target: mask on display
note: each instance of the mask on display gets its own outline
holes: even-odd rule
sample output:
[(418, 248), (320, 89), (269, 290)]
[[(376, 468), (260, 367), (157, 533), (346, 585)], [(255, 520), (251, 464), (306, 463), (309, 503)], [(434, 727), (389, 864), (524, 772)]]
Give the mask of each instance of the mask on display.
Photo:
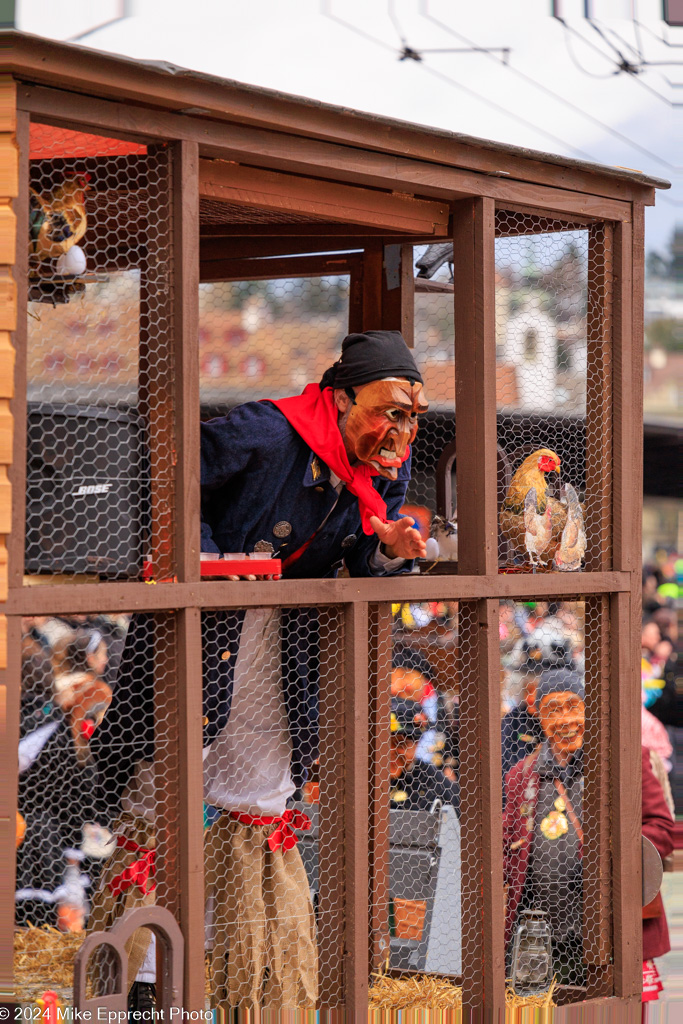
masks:
[(374, 381), (355, 390), (355, 401), (340, 424), (347, 454), (351, 463), (358, 462), (370, 465), (382, 476), (391, 480), (397, 480), (399, 466), (406, 460), (408, 447), (417, 435), (418, 416), (429, 409), (420, 383), (411, 384), (408, 380), (392, 378), (384, 380)]

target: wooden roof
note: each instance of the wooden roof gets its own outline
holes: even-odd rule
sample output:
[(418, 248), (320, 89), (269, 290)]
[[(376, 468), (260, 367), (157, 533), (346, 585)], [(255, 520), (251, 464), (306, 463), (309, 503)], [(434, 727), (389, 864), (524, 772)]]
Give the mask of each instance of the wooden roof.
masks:
[[(168, 63), (137, 61), (14, 31), (2, 31), (0, 37), (3, 54), (2, 69), (28, 85), (33, 112), (43, 103), (49, 108), (49, 91), (53, 89), (108, 101), (108, 107), (125, 102), (126, 116), (121, 115), (120, 132), (137, 136), (144, 122), (139, 113), (154, 109), (162, 131), (165, 116), (181, 114), (190, 134), (198, 139), (202, 156), (223, 156), (232, 145), (248, 147), (249, 136), (221, 133), (221, 125), (266, 129), (274, 147), (273, 153), (261, 154), (260, 165), (312, 173), (310, 160), (316, 152), (333, 162), (335, 153), (328, 144), (355, 149), (359, 168), (363, 166), (363, 153), (382, 153), (395, 158), (387, 163), (384, 181), (391, 181), (392, 169), (416, 161), (498, 177), (606, 197), (653, 203), (655, 188), (670, 188), (670, 182), (628, 169), (609, 167), (361, 112), (180, 68)], [(277, 154), (278, 140), (291, 150), (291, 135), (325, 144), (315, 149), (308, 143), (306, 170), (289, 154), (289, 166)], [(353, 174), (340, 165), (334, 179), (352, 181)], [(438, 177), (422, 194), (438, 196)], [(92, 117), (92, 104), (83, 111)], [(254, 149), (260, 140), (254, 135)]]

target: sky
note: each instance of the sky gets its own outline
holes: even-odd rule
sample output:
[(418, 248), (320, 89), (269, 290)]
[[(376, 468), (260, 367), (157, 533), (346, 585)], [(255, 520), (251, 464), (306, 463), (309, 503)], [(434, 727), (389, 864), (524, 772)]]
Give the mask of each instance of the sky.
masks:
[[(86, 46), (143, 60), (159, 60), (224, 77), (362, 110), (535, 149), (636, 169), (672, 181), (672, 190), (657, 194), (657, 206), (646, 213), (647, 248), (665, 249), (676, 222), (683, 223), (683, 28), (670, 28), (661, 21), (662, 0), (554, 0), (563, 22), (551, 16), (551, 0), (191, 0), (16, 0), (19, 29)], [(405, 45), (422, 55), (422, 61), (398, 60)], [(641, 72), (618, 71), (621, 63)], [(583, 17), (586, 3), (592, 20)]]

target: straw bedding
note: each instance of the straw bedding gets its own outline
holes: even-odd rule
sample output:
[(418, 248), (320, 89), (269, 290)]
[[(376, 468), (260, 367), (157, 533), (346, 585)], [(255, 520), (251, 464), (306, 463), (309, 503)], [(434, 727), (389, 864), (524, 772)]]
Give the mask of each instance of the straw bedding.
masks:
[[(61, 998), (70, 1001), (74, 957), (84, 938), (83, 934), (66, 934), (46, 925), (39, 928), (31, 926), (15, 931), (14, 962), (16, 997), (22, 1001), (35, 1001), (47, 989), (54, 989)], [(446, 979), (433, 976), (416, 974), (398, 978), (383, 974), (374, 974), (369, 993), (369, 1021), (375, 1024), (393, 1019), (393, 1011), (403, 1010), (414, 1011), (447, 1011), (429, 1016), (434, 1023), (439, 1020), (446, 1024), (461, 1024), (462, 989)], [(508, 988), (506, 992), (506, 1019), (511, 1024), (526, 1019), (521, 1011), (528, 1009), (537, 1011), (531, 1019), (537, 1024), (552, 1020), (550, 1009), (555, 1006), (553, 999), (554, 982), (549, 991), (542, 996), (521, 998)], [(36, 964), (50, 964), (49, 975), (36, 979)], [(401, 1014), (401, 1020), (409, 1024), (409, 1015)], [(206, 986), (211, 988), (209, 971)]]

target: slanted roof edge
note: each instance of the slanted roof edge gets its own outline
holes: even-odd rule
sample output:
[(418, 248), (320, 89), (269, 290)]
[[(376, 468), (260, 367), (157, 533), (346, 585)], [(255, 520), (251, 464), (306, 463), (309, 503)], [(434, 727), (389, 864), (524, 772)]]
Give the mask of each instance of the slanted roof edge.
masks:
[[(538, 164), (548, 164), (631, 184), (636, 187), (668, 189), (672, 186), (667, 180), (630, 169), (609, 166), (485, 139), (353, 109), (187, 69), (162, 61), (142, 61), (72, 44), (68, 44), (13, 30), (0, 31), (0, 72), (8, 71), (22, 80), (67, 88), (73, 91), (114, 99), (121, 98), (143, 100), (146, 106), (157, 106), (190, 116), (208, 116), (252, 124), (329, 141), (340, 141), (340, 136), (309, 116), (322, 113), (327, 119), (344, 120), (355, 132), (367, 126), (368, 140), (345, 138), (348, 144), (405, 155), (404, 143), (392, 142), (389, 133), (408, 133), (418, 140), (429, 138)], [(269, 105), (292, 108), (305, 119), (308, 114), (310, 123), (274, 122), (266, 110), (261, 115), (253, 107), (258, 99)], [(192, 104), (186, 104), (187, 96), (169, 96), (161, 87), (169, 81), (184, 82), (192, 87)], [(130, 86), (126, 87), (124, 76), (125, 72), (146, 78), (144, 92), (138, 87), (132, 96)], [(97, 82), (88, 78), (87, 72), (96, 61), (101, 73)], [(217, 103), (217, 90), (232, 98), (233, 103)], [(417, 159), (436, 160), (426, 152), (413, 154)], [(379, 139), (378, 129), (384, 129), (385, 134)], [(441, 153), (436, 162), (444, 162)]]

